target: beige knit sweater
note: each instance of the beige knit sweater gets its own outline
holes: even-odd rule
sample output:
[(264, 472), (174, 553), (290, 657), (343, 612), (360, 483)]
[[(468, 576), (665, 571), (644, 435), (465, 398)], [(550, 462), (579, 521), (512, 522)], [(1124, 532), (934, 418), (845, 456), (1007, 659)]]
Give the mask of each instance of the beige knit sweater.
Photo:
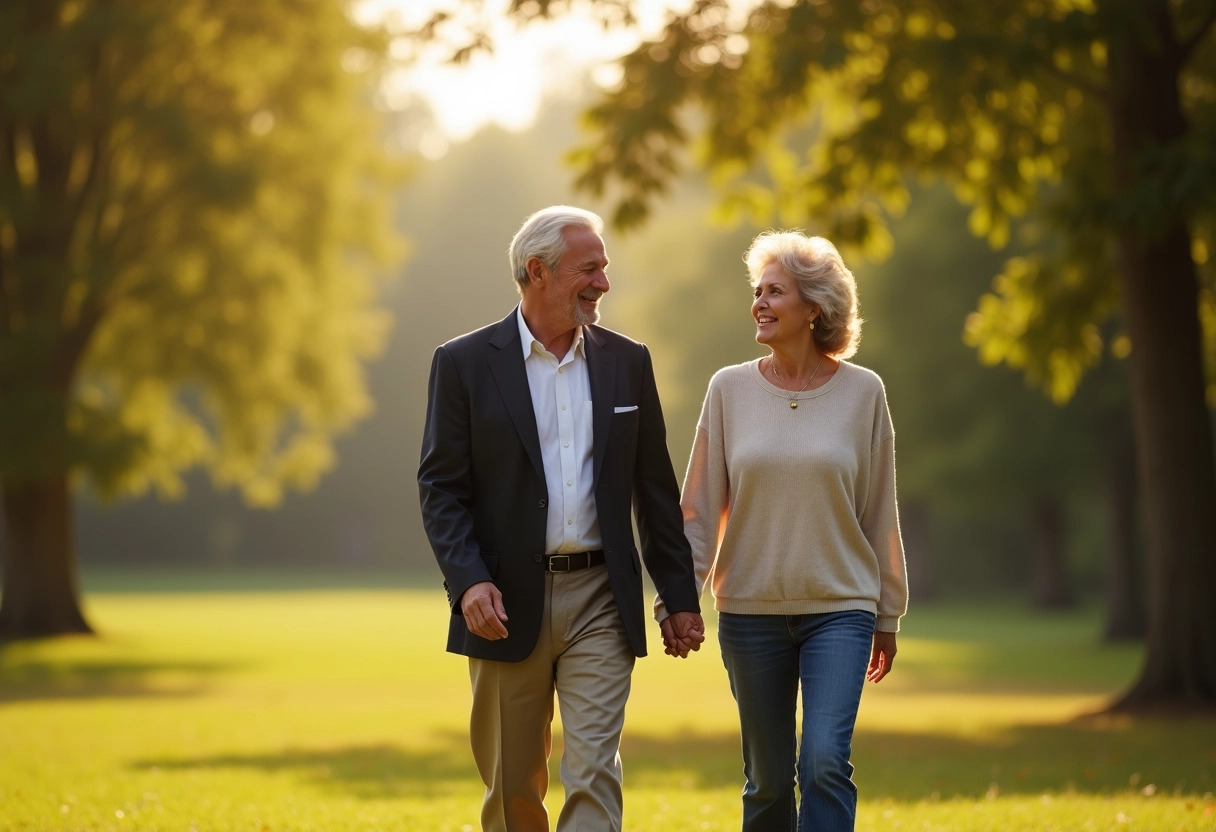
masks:
[[(877, 614), (877, 630), (896, 632), (907, 605), (907, 582), (896, 500), (893, 430), (881, 379), (871, 371), (844, 361), (826, 385), (797, 395), (798, 407), (791, 410), (788, 393), (766, 381), (757, 360), (721, 369), (711, 380), (700, 417), (681, 502), (700, 588), (710, 579), (717, 610), (728, 613), (792, 615), (863, 609)], [(667, 617), (661, 603), (656, 601), (656, 618)]]

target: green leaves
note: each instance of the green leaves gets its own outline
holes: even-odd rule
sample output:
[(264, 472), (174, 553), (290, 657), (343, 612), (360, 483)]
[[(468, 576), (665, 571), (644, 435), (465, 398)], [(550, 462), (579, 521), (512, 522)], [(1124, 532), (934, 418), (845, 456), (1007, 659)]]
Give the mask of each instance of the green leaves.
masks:
[[(1027, 219), (1037, 228), (1036, 243), (1070, 252), (1058, 267), (1041, 258), (1013, 261), (975, 316), (970, 337), (986, 358), (1022, 368), (1058, 400), (1068, 398), (1101, 341), (1092, 336), (1115, 315), (1109, 249), (1119, 235), (1147, 240), (1178, 224), (1212, 216), (1216, 177), (1216, 62), (1210, 2), (1171, 5), (1179, 43), (1173, 53), (1153, 9), (1069, 0), (826, 3), (759, 2), (745, 19), (729, 13), (723, 0), (702, 0), (622, 60), (624, 79), (589, 111), (589, 141), (572, 155), (582, 188), (616, 199), (618, 227), (640, 224), (687, 163), (709, 170), (722, 196), (721, 215), (787, 225), (810, 225), (877, 258), (888, 254), (887, 218), (908, 208), (907, 178), (948, 181), (960, 201), (972, 208), (966, 229), (999, 250), (1016, 243), (1015, 232)], [(1132, 148), (1132, 163), (1116, 171), (1111, 105), (1124, 67), (1111, 67), (1110, 44), (1122, 37), (1141, 38), (1165, 60), (1180, 60), (1179, 82), (1191, 124), (1182, 137)], [(1040, 315), (1034, 323), (1024, 317), (1031, 302)], [(1152, 111), (1126, 117), (1152, 121)]]
[(1008, 259), (1001, 274), (993, 282), (994, 291), (980, 297), (978, 309), (968, 317), (964, 334), (966, 343), (978, 349), (981, 360), (990, 365), (1002, 363), (1023, 370), (1031, 382), (1043, 388), (1058, 405), (1072, 398), (1084, 372), (1099, 363), (1105, 344), (1098, 324), (1111, 316), (1117, 299), (1110, 287), (1086, 274), (1083, 264), (1056, 262), (1038, 254)]
[(376, 60), (342, 63), (352, 49), (373, 57), (383, 50), (378, 34), (353, 26), (340, 4), (293, 0), (162, 3), (153, 2), (45, 4), (31, 1), (6, 4), (0, 20), (0, 213), (0, 356), (0, 399), (4, 442), (58, 449), (53, 453), (0, 460), (0, 475), (7, 483), (66, 468), (87, 475), (102, 493), (180, 492), (182, 470), (205, 462), (220, 483), (239, 486), (253, 503), (273, 504), (284, 485), (307, 487), (332, 463), (332, 437), (369, 411), (362, 364), (379, 351), (388, 321), (376, 309), (375, 274), (396, 248), (388, 236), (387, 198), (401, 173), (380, 154), (378, 122), (368, 103), (376, 80)]

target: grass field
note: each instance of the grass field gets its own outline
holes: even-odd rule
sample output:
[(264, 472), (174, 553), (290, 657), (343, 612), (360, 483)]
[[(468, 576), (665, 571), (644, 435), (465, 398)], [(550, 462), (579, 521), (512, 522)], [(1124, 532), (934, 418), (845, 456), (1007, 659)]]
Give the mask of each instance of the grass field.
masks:
[[(280, 589), (272, 579), (238, 582), (230, 576), (100, 576), (92, 579), (87, 611), (102, 637), (0, 647), (0, 831), (83, 830), (271, 830), (453, 832), (476, 829), (481, 790), (467, 745), (468, 685), (465, 662), (443, 652), (446, 611), (442, 591), (388, 585), (370, 589), (318, 575)], [(906, 621), (895, 671), (881, 685), (866, 687), (853, 756), (861, 795), (858, 830), (1216, 831), (1216, 722), (1088, 718), (1133, 678), (1140, 659), (1137, 647), (1099, 644), (1097, 611), (1037, 617), (1013, 602), (916, 607)], [(684, 663), (653, 652), (636, 670), (623, 750), (626, 778), (626, 831), (738, 830), (741, 777), (733, 704), (712, 637), (705, 650)], [(560, 806), (559, 737), (555, 748), (550, 808)]]

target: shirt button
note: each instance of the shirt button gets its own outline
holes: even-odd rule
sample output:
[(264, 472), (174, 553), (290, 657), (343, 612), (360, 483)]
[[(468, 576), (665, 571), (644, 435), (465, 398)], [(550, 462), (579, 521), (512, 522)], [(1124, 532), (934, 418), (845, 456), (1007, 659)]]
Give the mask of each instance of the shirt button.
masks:
[(538, 501), (538, 508), (544, 509), (545, 508), (547, 504), (545, 499), (542, 499)]
[(562, 447), (569, 448), (570, 444), (569, 442), (565, 442)]
[(567, 521), (567, 525), (572, 525), (572, 519), (568, 519)]
[(573, 484), (572, 481), (567, 481), (566, 484), (568, 487), (572, 487)]
[(567, 409), (566, 405), (562, 405), (561, 408), (562, 411), (566, 411)]

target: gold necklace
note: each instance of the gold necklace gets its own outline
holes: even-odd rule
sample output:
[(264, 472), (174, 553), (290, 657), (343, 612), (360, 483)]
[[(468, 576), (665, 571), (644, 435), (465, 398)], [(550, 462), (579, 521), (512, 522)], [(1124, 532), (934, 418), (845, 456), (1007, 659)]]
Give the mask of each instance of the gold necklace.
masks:
[(791, 409), (797, 409), (798, 406), (796, 397), (804, 392), (812, 381), (816, 376), (823, 362), (824, 356), (821, 352), (819, 361), (811, 375), (801, 389), (795, 393), (791, 393), (780, 373), (775, 359), (775, 355), (770, 357), (770, 366), (780, 385), (787, 395), (789, 400)]

